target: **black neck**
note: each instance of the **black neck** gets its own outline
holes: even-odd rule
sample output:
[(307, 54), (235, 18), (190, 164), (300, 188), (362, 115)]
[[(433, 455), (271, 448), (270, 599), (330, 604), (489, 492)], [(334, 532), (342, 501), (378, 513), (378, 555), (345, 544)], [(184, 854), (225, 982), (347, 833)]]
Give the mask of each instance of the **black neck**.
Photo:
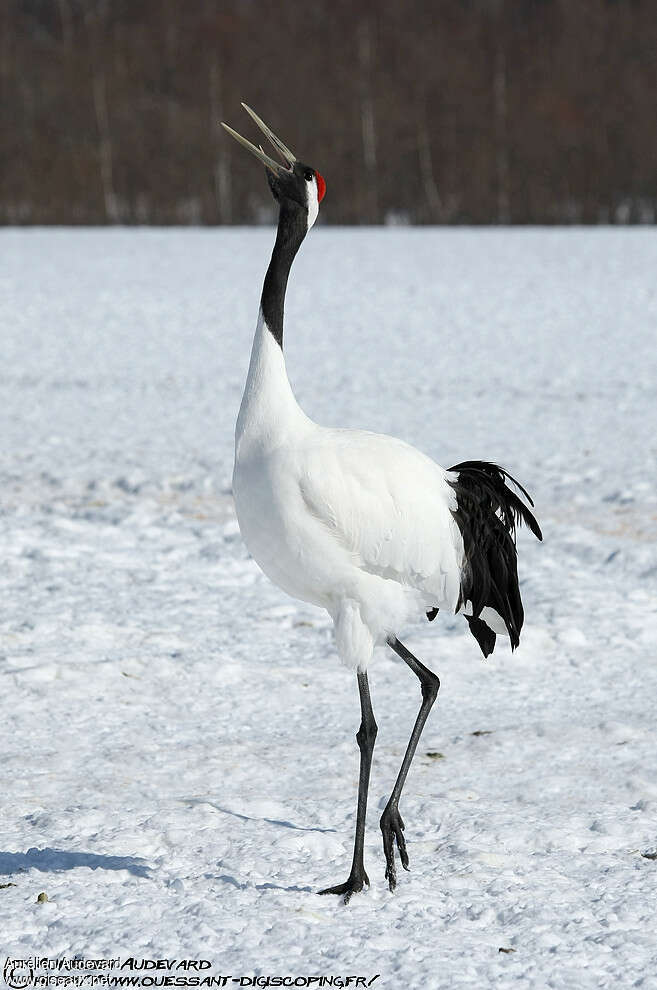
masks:
[(283, 336), (284, 301), (289, 273), (293, 260), (307, 232), (307, 211), (291, 200), (285, 198), (281, 203), (276, 241), (264, 282), (261, 299), (261, 307), (265, 322), (277, 342), (282, 348)]

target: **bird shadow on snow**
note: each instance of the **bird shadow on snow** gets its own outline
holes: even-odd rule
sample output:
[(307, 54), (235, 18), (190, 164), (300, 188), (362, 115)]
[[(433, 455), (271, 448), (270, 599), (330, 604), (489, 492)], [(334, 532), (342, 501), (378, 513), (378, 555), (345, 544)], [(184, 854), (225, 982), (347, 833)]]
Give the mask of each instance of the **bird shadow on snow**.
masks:
[(102, 855), (49, 848), (39, 849), (33, 848), (24, 853), (0, 852), (0, 874), (10, 874), (35, 869), (45, 872), (57, 872), (84, 867), (92, 869), (119, 870), (126, 870), (136, 876), (150, 879), (150, 868), (142, 859), (130, 856)]
[(255, 889), (260, 891), (273, 890), (279, 890), (288, 892), (309, 893), (314, 893), (313, 888), (309, 886), (304, 886), (292, 885), (286, 886), (269, 882), (258, 884), (254, 884), (246, 882), (241, 882), (234, 877), (228, 874), (217, 875), (208, 873), (205, 878), (211, 880), (217, 880), (228, 884), (240, 890)]
[(337, 831), (333, 828), (324, 828), (309, 826), (301, 826), (285, 820), (280, 820), (264, 817), (250, 816), (224, 808), (211, 801), (203, 799), (189, 798), (184, 801), (189, 805), (208, 805), (221, 813), (226, 814), (244, 821), (264, 822), (271, 825), (278, 826), (300, 831), (326, 833), (332, 833)]
[[(184, 802), (191, 806), (203, 804), (208, 805), (220, 812), (245, 821), (264, 822), (271, 825), (288, 828), (299, 831), (328, 833), (337, 831), (335, 829), (304, 826), (297, 825), (291, 822), (263, 817), (248, 816), (222, 807), (214, 802), (202, 799), (190, 798)], [(269, 882), (261, 884), (254, 884), (246, 882), (241, 882), (234, 877), (228, 874), (215, 875), (211, 874), (205, 874), (206, 879), (215, 879), (231, 885), (240, 890), (244, 890), (254, 887), (259, 891), (272, 890), (281, 890), (289, 892), (312, 893), (313, 889), (309, 886), (300, 887), (295, 885), (285, 886)]]

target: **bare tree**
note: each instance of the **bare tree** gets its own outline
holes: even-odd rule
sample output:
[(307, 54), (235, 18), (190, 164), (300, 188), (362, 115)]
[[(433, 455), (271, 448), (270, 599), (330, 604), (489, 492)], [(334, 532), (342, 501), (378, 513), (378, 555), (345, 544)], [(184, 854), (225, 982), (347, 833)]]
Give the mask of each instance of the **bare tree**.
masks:
[(106, 222), (115, 223), (120, 219), (119, 205), (114, 185), (113, 170), (113, 143), (108, 110), (105, 72), (103, 64), (103, 36), (107, 27), (107, 0), (96, 0), (91, 2), (85, 14), (85, 22), (88, 34), (92, 91), (98, 137), (98, 154), (100, 182), (104, 207), (104, 218)]
[(219, 121), (225, 116), (221, 99), (220, 68), (216, 61), (210, 64), (209, 81), (210, 103), (210, 114), (209, 125), (212, 143), (215, 149), (214, 180), (214, 188), (218, 219), (221, 224), (229, 224), (232, 219), (231, 186), (231, 160), (229, 155), (227, 142), (222, 139), (222, 133), (219, 127)]
[(502, 39), (497, 44), (495, 53), (493, 86), (495, 114), (495, 157), (497, 184), (497, 222), (501, 224), (508, 224), (510, 219), (509, 166), (507, 109), (507, 61)]
[(370, 224), (379, 220), (377, 160), (377, 143), (372, 88), (373, 38), (371, 21), (366, 15), (360, 22), (358, 30), (358, 62), (362, 149), (365, 169), (365, 200), (367, 204), (367, 219)]

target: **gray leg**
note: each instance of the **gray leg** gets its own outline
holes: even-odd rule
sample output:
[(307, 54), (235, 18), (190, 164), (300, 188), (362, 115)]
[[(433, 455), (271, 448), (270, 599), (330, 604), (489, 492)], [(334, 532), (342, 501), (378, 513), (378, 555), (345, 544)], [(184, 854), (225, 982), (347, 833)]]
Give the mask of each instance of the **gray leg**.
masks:
[(353, 893), (361, 891), (365, 883), (369, 886), (369, 879), (365, 871), (363, 854), (367, 800), (373, 749), (377, 733), (377, 728), (371, 704), (367, 674), (358, 670), (358, 681), (361, 709), (361, 724), (356, 737), (360, 751), (360, 767), (356, 829), (353, 858), (350, 876), (345, 883), (320, 891), (319, 894), (333, 894), (344, 895), (344, 904), (348, 903)]
[(390, 891), (394, 890), (397, 882), (394, 849), (394, 841), (396, 841), (402, 866), (408, 871), (409, 863), (403, 831), (405, 826), (398, 810), (398, 802), (422, 731), (440, 686), (439, 678), (425, 666), (396, 638), (389, 638), (388, 644), (419, 678), (421, 683), (422, 702), (404, 757), (394, 788), (380, 820), (386, 863), (386, 871), (385, 876), (389, 883)]

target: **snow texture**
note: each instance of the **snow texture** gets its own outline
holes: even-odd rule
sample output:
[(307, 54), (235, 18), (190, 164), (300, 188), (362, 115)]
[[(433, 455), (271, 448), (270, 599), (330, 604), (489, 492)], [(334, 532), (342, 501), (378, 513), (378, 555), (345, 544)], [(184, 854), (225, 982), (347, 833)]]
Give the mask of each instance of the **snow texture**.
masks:
[(378, 729), (365, 850), (371, 886), (346, 906), (314, 891), (347, 879), (357, 799), (359, 708), (355, 677), (337, 663), (328, 616), (287, 597), (262, 576), (240, 541), (230, 493), (233, 435), (272, 230), (45, 230), (2, 231), (0, 408), (1, 756), (0, 867), (0, 888), (0, 951), (9, 954), (210, 958), (214, 974), (379, 974), (379, 988), (655, 987), (657, 890), (657, 790), (655, 731), (657, 711), (657, 237), (654, 230), (316, 230), (309, 236), (292, 271), (286, 314), (287, 365), (299, 402), (317, 422), (389, 432), (418, 446), (444, 466), (472, 457), (499, 461), (532, 492), (546, 542), (519, 534), (520, 573), (527, 620), (519, 650), (512, 656), (504, 639), (485, 663), (462, 618), (439, 617), (410, 629), (405, 641), (441, 678), (442, 686), (401, 801), (411, 865), (393, 896), (386, 887), (378, 819), (396, 775), (420, 700), (418, 681), (390, 651), (377, 650), (369, 671)]

